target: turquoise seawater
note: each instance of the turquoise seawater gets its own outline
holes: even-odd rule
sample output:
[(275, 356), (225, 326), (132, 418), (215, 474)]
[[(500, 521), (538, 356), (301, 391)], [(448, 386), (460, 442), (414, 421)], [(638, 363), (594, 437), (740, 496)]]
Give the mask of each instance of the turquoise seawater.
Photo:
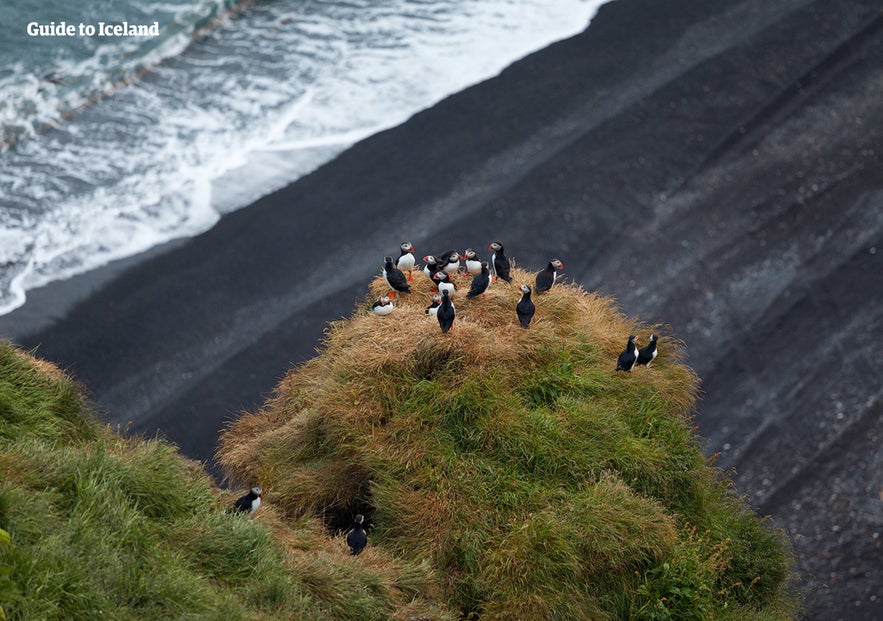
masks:
[[(139, 71), (183, 50), (195, 32), (211, 23), (236, 5), (236, 0), (166, 0), (162, 2), (139, 2), (120, 0), (82, 0), (75, 2), (60, 0), (5, 0), (0, 6), (0, 100), (0, 141), (9, 143), (34, 134), (46, 123), (109, 89), (115, 84), (133, 79)], [(159, 36), (125, 37), (100, 36), (101, 25), (123, 24), (157, 24)], [(29, 33), (63, 25), (76, 29), (73, 36), (34, 36)], [(85, 35), (89, 28), (94, 28), (94, 36)]]

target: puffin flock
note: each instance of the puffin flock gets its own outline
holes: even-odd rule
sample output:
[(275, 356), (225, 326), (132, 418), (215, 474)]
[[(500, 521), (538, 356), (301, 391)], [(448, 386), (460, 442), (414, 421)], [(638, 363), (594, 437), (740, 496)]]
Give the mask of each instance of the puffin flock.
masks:
[[(436, 283), (437, 290), (425, 312), (437, 318), (442, 333), (447, 333), (453, 326), (457, 312), (451, 299), (456, 291), (454, 277), (473, 278), (466, 298), (471, 299), (484, 294), (492, 282), (503, 280), (511, 284), (511, 264), (500, 242), (494, 241), (487, 247), (492, 254), (489, 262), (479, 260), (474, 249), (468, 248), (461, 254), (455, 250), (450, 250), (438, 255), (428, 255), (424, 257), (423, 273)], [(416, 266), (415, 247), (409, 242), (403, 242), (400, 246), (400, 255), (394, 262), (392, 256), (385, 256), (382, 273), (391, 291), (373, 303), (371, 312), (378, 315), (390, 315), (394, 310), (393, 299), (397, 293), (412, 294), (410, 284), (413, 280), (413, 272)], [(649, 366), (658, 354), (657, 347), (658, 336), (651, 334), (649, 345), (637, 350), (638, 335), (630, 335), (625, 349), (619, 356), (615, 370), (630, 372), (636, 365)], [(563, 271), (563, 263), (554, 257), (536, 277), (534, 290), (538, 295), (550, 290), (557, 280), (558, 271)], [(532, 290), (529, 285), (523, 284), (519, 286), (522, 296), (514, 309), (522, 328), (528, 328), (535, 313), (535, 305), (531, 298)]]
[[(481, 261), (474, 249), (468, 248), (462, 254), (455, 250), (449, 250), (438, 255), (428, 255), (423, 257), (424, 266), (421, 271), (437, 286), (426, 312), (429, 316), (435, 316), (443, 333), (447, 333), (452, 329), (457, 314), (452, 299), (457, 289), (456, 279), (471, 278), (471, 284), (465, 298), (472, 299), (485, 294), (491, 284), (499, 280), (511, 283), (511, 264), (501, 243), (494, 241), (487, 247), (492, 253), (490, 261)], [(373, 303), (371, 312), (378, 315), (390, 315), (394, 310), (393, 298), (399, 293), (408, 295), (412, 293), (410, 285), (416, 265), (415, 248), (409, 241), (400, 244), (400, 254), (394, 262), (392, 256), (385, 256), (382, 274), (391, 291)], [(524, 283), (519, 288), (523, 295), (514, 309), (522, 328), (528, 328), (537, 309), (531, 298), (532, 288)], [(556, 281), (558, 271), (563, 270), (563, 262), (553, 257), (544, 270), (537, 274), (534, 291), (539, 295), (551, 289)]]
[[(456, 279), (472, 278), (466, 298), (471, 299), (485, 294), (492, 283), (502, 280), (511, 284), (511, 263), (501, 243), (494, 240), (487, 248), (492, 253), (489, 261), (480, 261), (475, 250), (469, 247), (461, 254), (455, 250), (449, 250), (438, 255), (423, 256), (423, 274), (435, 283), (437, 289), (433, 293), (425, 314), (436, 317), (442, 333), (447, 334), (453, 327), (457, 312), (451, 298), (457, 290)], [(374, 302), (370, 313), (384, 317), (394, 312), (393, 298), (398, 294), (410, 295), (414, 272), (417, 266), (414, 246), (409, 242), (402, 242), (397, 260), (391, 256), (384, 257), (382, 274), (391, 291)], [(557, 280), (559, 271), (563, 271), (565, 265), (554, 257), (536, 276), (533, 290), (528, 284), (522, 284), (517, 288), (523, 293), (514, 310), (522, 328), (528, 329), (537, 309), (531, 298), (532, 293), (541, 294), (550, 290)], [(637, 365), (649, 367), (658, 354), (657, 346), (658, 336), (651, 333), (649, 344), (638, 350), (638, 335), (630, 335), (624, 351), (619, 355), (615, 370), (629, 372)], [(358, 555), (368, 545), (363, 515), (357, 514), (345, 538), (352, 555)], [(256, 486), (234, 503), (232, 511), (251, 514), (260, 506), (263, 493), (261, 486)]]

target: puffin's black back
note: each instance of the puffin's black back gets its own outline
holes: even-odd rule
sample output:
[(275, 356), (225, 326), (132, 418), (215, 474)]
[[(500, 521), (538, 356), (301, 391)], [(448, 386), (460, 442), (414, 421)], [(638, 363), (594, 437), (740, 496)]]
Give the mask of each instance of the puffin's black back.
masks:
[(485, 262), (483, 263), (481, 273), (475, 276), (471, 285), (470, 290), (467, 294), (466, 297), (470, 299), (482, 294), (486, 291), (490, 283), (490, 277), (488, 268)]
[(524, 291), (521, 299), (516, 306), (516, 312), (522, 327), (524, 328), (528, 328), (535, 313), (535, 304), (532, 302), (530, 290)]
[(351, 555), (357, 555), (363, 551), (367, 544), (367, 534), (361, 523), (354, 521), (352, 529), (346, 536), (346, 541), (351, 551)]
[(396, 291), (409, 294), (411, 293), (411, 289), (403, 272), (394, 266), (390, 257), (386, 257), (384, 265), (385, 277), (389, 286)]
[(252, 505), (253, 500), (258, 497), (253, 492), (249, 491), (248, 493), (238, 499), (234, 504), (231, 511), (238, 512), (250, 512)]
[(455, 310), (449, 296), (446, 291), (443, 293), (442, 302), (437, 313), (437, 319), (443, 333), (447, 333), (452, 326), (455, 318)]
[(657, 338), (653, 335), (649, 344), (643, 348), (639, 350), (636, 364), (641, 365), (648, 365), (654, 360), (654, 353), (657, 348)]
[(635, 342), (633, 341), (633, 337), (630, 337), (625, 349), (619, 356), (616, 368), (617, 371), (631, 371), (637, 359), (637, 352)]
[(550, 262), (544, 270), (536, 275), (535, 290), (537, 294), (550, 290), (554, 283), (555, 279), (555, 267)]
[(509, 259), (505, 255), (502, 245), (499, 250), (494, 251), (493, 262), (494, 271), (497, 277), (507, 282), (511, 282)]

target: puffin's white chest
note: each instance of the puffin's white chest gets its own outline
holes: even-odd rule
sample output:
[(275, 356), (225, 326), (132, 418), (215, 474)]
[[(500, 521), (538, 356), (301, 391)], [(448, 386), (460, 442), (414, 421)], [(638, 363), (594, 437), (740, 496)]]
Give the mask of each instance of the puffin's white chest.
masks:
[(379, 305), (372, 308), (372, 312), (377, 315), (387, 315), (393, 312), (394, 307), (391, 302), (384, 305)]
[(407, 253), (401, 256), (400, 256), (397, 262), (397, 269), (404, 271), (409, 271), (413, 269), (415, 265), (415, 256), (411, 253)]
[(438, 282), (438, 288), (439, 292), (448, 291), (449, 296), (453, 296), (455, 289), (455, 284), (448, 282)]

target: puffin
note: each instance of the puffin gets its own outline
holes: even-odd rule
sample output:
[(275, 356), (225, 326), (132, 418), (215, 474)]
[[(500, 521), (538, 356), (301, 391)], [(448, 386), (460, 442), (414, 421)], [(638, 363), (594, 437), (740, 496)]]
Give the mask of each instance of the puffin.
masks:
[(346, 542), (350, 549), (352, 555), (358, 555), (363, 551), (367, 544), (367, 534), (364, 527), (364, 516), (358, 513), (354, 518), (353, 524), (351, 529), (346, 536)]
[(476, 297), (485, 293), (490, 284), (490, 277), (488, 263), (482, 260), (481, 265), (481, 270), (479, 274), (475, 276), (472, 283), (469, 291), (466, 296), (469, 299)]
[(433, 316), (437, 316), (438, 308), (441, 302), (442, 296), (437, 293), (432, 295), (432, 301), (431, 305), (426, 308), (426, 314)]
[(522, 292), (522, 296), (516, 307), (516, 312), (519, 319), (520, 323), (523, 328), (528, 328), (535, 313), (535, 306), (531, 299), (531, 289), (529, 285), (523, 283), (519, 288)]
[(449, 250), (439, 256), (439, 266), (452, 277), (459, 272), (460, 264), (460, 259), (463, 258), (456, 250)]
[(493, 268), (494, 280), (498, 278), (511, 283), (510, 270), (510, 264), (509, 260), (505, 255), (503, 245), (499, 242), (495, 241), (488, 246), (488, 250), (492, 251), (491, 264)]
[(373, 303), (371, 311), (373, 314), (380, 315), (387, 315), (393, 312), (394, 306), (389, 296), (383, 296)]
[(535, 287), (537, 294), (550, 290), (557, 278), (557, 270), (563, 270), (564, 267), (562, 262), (556, 258), (552, 258), (544, 270), (537, 274)]
[(394, 266), (391, 255), (384, 258), (385, 262), (383, 269), (383, 275), (389, 287), (395, 291), (410, 294), (411, 290), (406, 278), (402, 271)]
[(436, 257), (432, 255), (423, 256), (423, 260), (425, 264), (423, 270), (424, 274), (429, 278), (432, 279), (434, 274), (440, 269)]
[(442, 301), (436, 312), (436, 316), (442, 331), (442, 333), (446, 333), (452, 328), (456, 313), (453, 303), (451, 301), (450, 296), (447, 290), (442, 290)]
[(445, 271), (439, 270), (433, 276), (433, 280), (435, 280), (439, 292), (448, 291), (451, 296), (456, 290), (456, 285)]
[(471, 248), (467, 248), (463, 254), (465, 261), (465, 265), (467, 273), (473, 276), (478, 275), (481, 271), (482, 262), (477, 258), (477, 254), (475, 250)]
[(396, 262), (396, 268), (403, 272), (407, 272), (407, 281), (413, 281), (412, 271), (415, 266), (416, 261), (414, 253), (416, 248), (409, 242), (404, 242), (400, 245), (401, 253)]
[(238, 499), (234, 504), (231, 511), (238, 513), (248, 513), (249, 515), (255, 512), (259, 507), (261, 503), (263, 495), (262, 487), (255, 485), (257, 486), (252, 487), (249, 492)]
[(638, 354), (636, 348), (636, 343), (639, 338), (635, 335), (630, 335), (625, 349), (619, 356), (616, 368), (616, 371), (623, 371), (630, 372), (635, 365)]
[(639, 350), (636, 363), (638, 365), (649, 366), (658, 354), (657, 346), (658, 336), (654, 334), (651, 334), (649, 344), (643, 348)]

